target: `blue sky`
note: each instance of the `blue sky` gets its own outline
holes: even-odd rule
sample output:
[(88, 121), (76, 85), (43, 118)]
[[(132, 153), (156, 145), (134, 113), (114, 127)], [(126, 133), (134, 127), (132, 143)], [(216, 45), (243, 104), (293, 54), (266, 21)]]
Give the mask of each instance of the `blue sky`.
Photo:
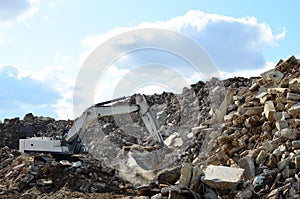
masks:
[[(299, 21), (297, 16), (300, 6), (298, 1), (275, 1), (267, 0), (263, 1), (255, 0), (239, 1), (235, 0), (202, 0), (194, 1), (154, 0), (150, 1), (136, 0), (119, 1), (115, 0), (106, 1), (94, 0), (85, 1), (81, 0), (12, 0), (14, 1), (0, 0), (0, 86), (1, 90), (0, 109), (0, 119), (16, 117), (22, 117), (29, 112), (39, 115), (50, 116), (62, 119), (73, 118), (73, 91), (77, 76), (84, 60), (98, 45), (112, 37), (126, 31), (147, 27), (164, 28), (179, 32), (191, 38), (205, 49), (214, 61), (219, 71), (221, 78), (240, 75), (247, 76), (257, 75), (267, 69), (272, 68), (279, 59), (285, 59), (292, 55), (299, 57), (300, 53), (299, 38)], [(149, 54), (164, 64), (174, 65), (174, 59), (168, 56), (161, 57), (157, 53), (138, 52), (120, 60), (108, 70), (106, 76), (102, 77), (95, 95), (94, 101), (100, 101), (110, 99), (113, 88), (123, 76), (131, 70), (129, 66), (149, 63)], [(144, 88), (149, 94), (160, 89), (155, 87)], [(187, 71), (184, 65), (177, 65), (179, 71)], [(191, 83), (198, 81), (196, 77), (190, 79)]]

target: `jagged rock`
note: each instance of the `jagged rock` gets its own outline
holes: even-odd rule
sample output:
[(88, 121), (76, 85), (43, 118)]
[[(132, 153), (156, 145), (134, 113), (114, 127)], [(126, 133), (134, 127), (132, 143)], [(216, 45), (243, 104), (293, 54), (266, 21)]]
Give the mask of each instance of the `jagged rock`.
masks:
[(258, 90), (259, 86), (260, 87), (258, 83), (255, 83), (248, 89), (252, 92)]
[(33, 121), (35, 118), (33, 114), (31, 113), (29, 113), (25, 115), (23, 119), (23, 120), (28, 122), (29, 121)]
[(204, 173), (200, 166), (201, 165), (197, 165), (193, 167), (192, 173), (192, 177), (190, 183), (190, 187), (193, 191), (197, 193), (199, 192), (201, 177), (202, 175), (203, 177)]
[(292, 141), (292, 149), (295, 150), (300, 149), (300, 140), (296, 140)]
[(28, 186), (28, 185), (34, 178), (34, 176), (30, 174), (27, 175), (20, 180), (19, 188), (22, 190)]
[(244, 173), (243, 174), (244, 178), (247, 182), (247, 180), (252, 180), (255, 176), (255, 167), (254, 162), (252, 158), (253, 157), (247, 156), (245, 157), (240, 159), (238, 162), (239, 167), (244, 169)]
[(285, 185), (276, 189), (275, 189), (268, 194), (268, 198), (275, 198), (273, 199), (278, 198), (280, 192), (282, 192), (289, 189), (291, 186), (291, 184), (286, 184), (288, 185)]
[(51, 191), (51, 190), (53, 183), (51, 179), (38, 179), (36, 182), (36, 184), (39, 190), (43, 192), (46, 192)]
[(264, 111), (263, 113), (265, 117), (269, 120), (273, 120), (273, 116), (276, 112), (274, 105), (272, 101), (266, 101), (264, 107)]
[(295, 169), (290, 169), (288, 165), (286, 168), (285, 166), (285, 168), (281, 173), (283, 178), (286, 178), (284, 179), (291, 177), (295, 175), (296, 171)]
[(279, 131), (283, 129), (288, 128), (288, 122), (285, 120), (279, 120), (281, 121), (276, 121), (275, 125), (277, 129), (278, 131), (279, 129)]
[(287, 95), (286, 99), (290, 100), (299, 101), (300, 99), (300, 94), (294, 93), (287, 93)]
[(299, 90), (300, 86), (300, 78), (293, 78), (295, 79), (291, 79), (289, 82), (289, 88), (291, 92), (299, 93), (300, 89)]
[(285, 128), (280, 131), (280, 136), (282, 136), (282, 137), (287, 139), (292, 140), (296, 139), (297, 135), (297, 133), (295, 131), (288, 128)]
[(295, 164), (297, 169), (300, 169), (300, 156), (299, 155), (295, 157)]
[(280, 171), (284, 169), (289, 163), (289, 160), (288, 159), (284, 159), (280, 161), (277, 163), (277, 166)]
[(252, 194), (253, 196), (253, 191), (249, 189), (244, 189), (246, 190), (243, 190), (239, 192), (238, 192), (236, 196), (241, 199), (247, 199), (251, 198)]
[(180, 179), (179, 178), (179, 183), (180, 187), (189, 187), (192, 175), (193, 167), (192, 168), (191, 164), (185, 163), (182, 165)]
[(271, 155), (270, 154), (266, 164), (268, 167), (272, 169), (276, 167), (277, 165), (277, 160), (276, 155), (272, 154)]
[(266, 161), (268, 153), (264, 150), (261, 150), (256, 159), (256, 164), (262, 164)]
[(294, 104), (293, 106), (290, 106), (292, 107), (288, 109), (288, 113), (297, 117), (298, 115), (299, 117), (300, 111), (300, 103), (296, 103), (298, 104)]
[(183, 145), (183, 141), (179, 133), (174, 133), (165, 140), (165, 144), (170, 147), (181, 147)]
[(175, 168), (167, 170), (165, 170), (159, 173), (158, 176), (158, 183), (163, 184), (175, 184), (175, 182), (177, 182), (180, 177), (180, 172), (181, 168), (179, 167), (175, 167)]

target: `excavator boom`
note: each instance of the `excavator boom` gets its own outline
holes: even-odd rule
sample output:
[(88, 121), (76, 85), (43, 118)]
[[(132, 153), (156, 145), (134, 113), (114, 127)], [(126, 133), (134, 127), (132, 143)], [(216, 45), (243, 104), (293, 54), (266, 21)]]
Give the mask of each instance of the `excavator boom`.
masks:
[(100, 103), (97, 104), (85, 110), (81, 116), (74, 121), (74, 123), (67, 133), (63, 136), (61, 140), (56, 140), (52, 138), (46, 137), (36, 137), (24, 139), (20, 139), (19, 144), (19, 149), (21, 152), (28, 151), (34, 151), (52, 153), (65, 153), (69, 154), (78, 153), (86, 150), (82, 144), (80, 140), (79, 135), (82, 129), (90, 124), (91, 122), (100, 117), (117, 115), (122, 114), (130, 113), (138, 111), (146, 127), (150, 134), (158, 144), (160, 147), (164, 147), (165, 145), (156, 122), (148, 104), (147, 103), (145, 98), (143, 95), (135, 94), (136, 101), (136, 105), (119, 105), (105, 106), (107, 104), (126, 99), (128, 97), (124, 97)]

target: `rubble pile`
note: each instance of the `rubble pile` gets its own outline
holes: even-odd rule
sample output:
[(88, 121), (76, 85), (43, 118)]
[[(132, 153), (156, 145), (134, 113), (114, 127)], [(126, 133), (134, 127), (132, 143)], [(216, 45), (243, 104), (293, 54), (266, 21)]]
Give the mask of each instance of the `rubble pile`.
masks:
[[(193, 140), (190, 146), (197, 144), (198, 151), (192, 147), (188, 149), (188, 154), (193, 154), (191, 159), (183, 164), (180, 171), (173, 175), (179, 177), (177, 182), (161, 181), (160, 187), (150, 188), (147, 193), (151, 193), (152, 198), (160, 198), (168, 196), (170, 198), (293, 198), (300, 198), (300, 96), (300, 62), (293, 56), (287, 60), (279, 62), (273, 69), (261, 74), (261, 78), (253, 78), (251, 84), (232, 87), (230, 84), (226, 89), (227, 93), (222, 104), (217, 111), (218, 115), (214, 118), (208, 118), (198, 126), (191, 129), (192, 136), (188, 136)], [(141, 186), (140, 191), (141, 196), (145, 194), (145, 187)], [(167, 171), (163, 171), (160, 175), (170, 175)], [(163, 185), (165, 183), (173, 186)]]
[[(30, 193), (66, 192), (91, 194), (95, 192), (108, 192), (138, 195), (142, 198), (160, 199), (165, 198), (173, 199), (206, 198), (300, 198), (300, 62), (293, 56), (285, 61), (280, 60), (274, 69), (264, 72), (260, 77), (246, 78), (237, 77), (221, 81), (214, 77), (211, 81), (194, 83), (190, 89), (184, 88), (181, 94), (165, 93), (145, 97), (156, 119), (167, 148), (158, 149), (154, 140), (147, 131), (138, 113), (106, 117), (94, 121), (81, 131), (81, 139), (89, 144), (89, 159), (79, 156), (59, 158), (43, 155), (30, 156), (5, 147), (17, 148), (18, 139), (32, 134), (53, 136), (60, 132), (69, 121), (56, 121), (50, 118), (36, 117), (28, 115), (22, 120), (16, 119), (6, 120), (0, 124), (0, 136), (4, 138), (0, 155), (0, 192), (4, 195), (10, 193), (18, 193), (28, 197)], [(131, 98), (128, 103), (135, 103)]]
[[(22, 154), (16, 150), (5, 147), (0, 149), (0, 161), (0, 174), (1, 178), (0, 183), (0, 197), (5, 196), (13, 198), (20, 197), (30, 197), (37, 196), (45, 193), (46, 198), (50, 198), (47, 193), (59, 191), (61, 193), (65, 193), (66, 196), (73, 192), (92, 193), (103, 193), (112, 192), (116, 194), (120, 194), (124, 193), (128, 195), (131, 189), (130, 185), (116, 175), (114, 170), (110, 168), (104, 168), (99, 161), (92, 160), (80, 155), (51, 157), (53, 156), (42, 154), (32, 156), (26, 153)], [(62, 195), (59, 196), (61, 199)]]
[(12, 119), (5, 119), (2, 124), (0, 120), (0, 135), (1, 139), (0, 143), (0, 147), (8, 146), (13, 149), (18, 149), (19, 145), (19, 139), (22, 138), (38, 136), (48, 136), (53, 137), (57, 135), (61, 135), (61, 132), (70, 121), (60, 120), (56, 121), (55, 119), (48, 117), (39, 117), (35, 116), (31, 113), (29, 113), (24, 116), (23, 120), (17, 117)]
[[(294, 198), (300, 197), (299, 171), (300, 167), (299, 162), (300, 114), (300, 62), (293, 56), (285, 61), (280, 61), (273, 69), (263, 73), (261, 78), (254, 82), (250, 88), (239, 89), (235, 89), (228, 91), (235, 93), (231, 98), (231, 104), (228, 106), (224, 121), (221, 125), (221, 131), (214, 140), (210, 140), (211, 151), (205, 154), (194, 162), (201, 162), (207, 165), (220, 165), (244, 169), (243, 179), (245, 183), (250, 183), (250, 185), (244, 184), (244, 188), (240, 191), (235, 191), (239, 197), (250, 198), (252, 195), (258, 197), (266, 196), (269, 198)], [(219, 182), (214, 182), (215, 187)]]

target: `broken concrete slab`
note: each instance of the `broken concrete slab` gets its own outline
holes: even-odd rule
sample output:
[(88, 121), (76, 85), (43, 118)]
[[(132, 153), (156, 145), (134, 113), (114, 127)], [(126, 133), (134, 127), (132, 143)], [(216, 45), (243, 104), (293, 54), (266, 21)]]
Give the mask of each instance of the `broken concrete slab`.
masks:
[(272, 95), (283, 94), (287, 92), (289, 90), (286, 88), (268, 88), (267, 91), (268, 94)]
[(274, 71), (271, 75), (270, 73), (270, 77), (275, 83), (279, 84), (282, 79), (284, 76), (284, 74), (279, 71)]
[(263, 115), (269, 120), (273, 120), (273, 116), (276, 112), (273, 102), (274, 101), (266, 101), (264, 106), (264, 110)]
[(295, 79), (291, 79), (289, 82), (289, 88), (291, 92), (299, 93), (300, 89), (300, 78), (293, 78)]
[(257, 83), (255, 83), (248, 89), (252, 92), (253, 92), (257, 90), (259, 90), (257, 89), (261, 86)]
[(209, 186), (210, 186), (214, 188), (221, 189), (234, 189), (239, 182), (241, 181), (243, 173), (244, 173), (244, 169), (240, 168), (234, 168), (222, 166), (219, 166), (209, 165), (205, 171), (204, 172), (204, 177), (200, 180)]
[(169, 147), (178, 147), (182, 146), (183, 142), (183, 141), (179, 133), (176, 132), (174, 133), (168, 137), (165, 141), (165, 144)]

